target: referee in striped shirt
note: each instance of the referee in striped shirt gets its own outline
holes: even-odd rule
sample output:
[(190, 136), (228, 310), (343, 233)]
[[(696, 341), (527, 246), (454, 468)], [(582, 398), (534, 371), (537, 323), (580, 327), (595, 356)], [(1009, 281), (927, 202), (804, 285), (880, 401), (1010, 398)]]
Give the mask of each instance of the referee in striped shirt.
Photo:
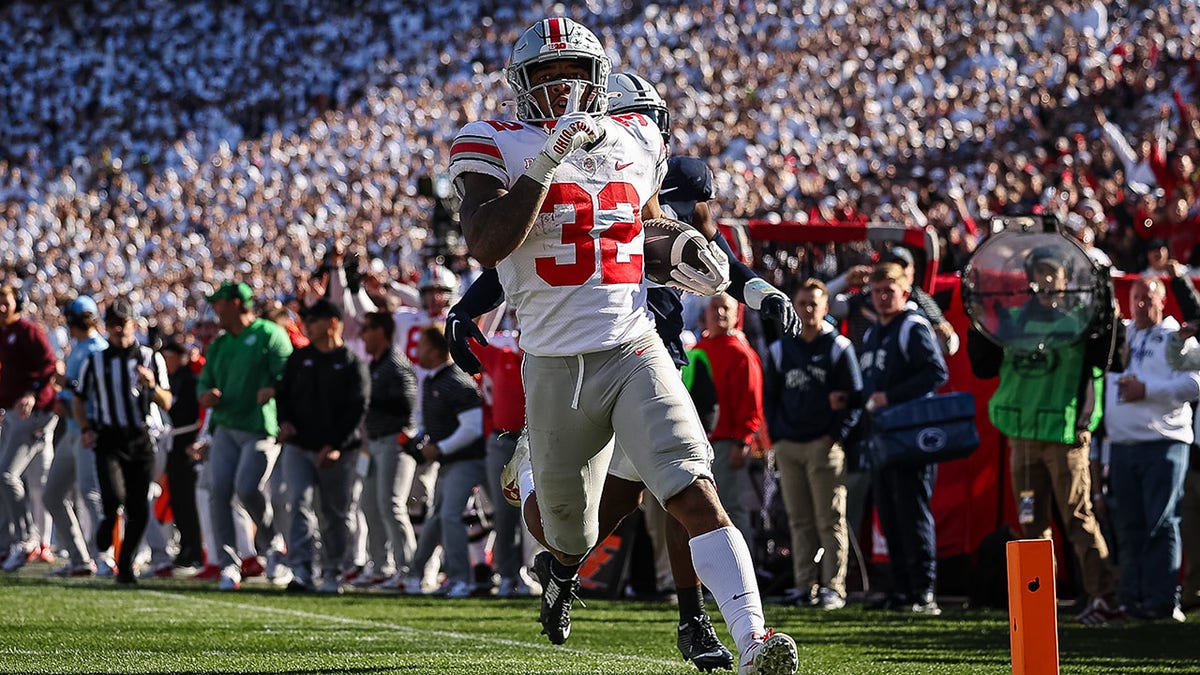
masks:
[[(72, 401), (73, 414), (82, 432), (81, 445), (95, 450), (103, 510), (103, 519), (96, 531), (97, 548), (102, 551), (111, 547), (118, 509), (124, 505), (125, 515), (124, 540), (118, 561), (117, 584), (136, 584), (132, 561), (148, 522), (148, 494), (153, 475), (155, 447), (148, 430), (152, 402), (167, 411), (173, 402), (164, 357), (136, 341), (133, 307), (127, 299), (115, 299), (106, 310), (105, 321), (110, 347), (92, 355), (82, 364), (76, 394)], [(88, 417), (87, 402), (92, 402), (92, 417)]]

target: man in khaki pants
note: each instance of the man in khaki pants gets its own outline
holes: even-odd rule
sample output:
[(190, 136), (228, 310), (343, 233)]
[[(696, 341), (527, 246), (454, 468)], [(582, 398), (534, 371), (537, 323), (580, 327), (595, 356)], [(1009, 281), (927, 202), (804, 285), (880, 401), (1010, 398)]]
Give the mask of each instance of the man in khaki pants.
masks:
[(781, 488), (791, 533), (795, 587), (791, 594), (798, 605), (816, 605), (829, 611), (845, 607), (849, 533), (846, 518), (845, 454), (842, 445), (858, 418), (860, 408), (846, 405), (861, 393), (862, 379), (855, 352), (848, 338), (840, 335), (824, 320), (828, 310), (828, 293), (823, 282), (809, 278), (797, 292), (793, 302), (802, 322), (800, 337), (784, 337), (771, 344), (764, 370), (764, 409), (779, 471)]
[(973, 373), (981, 380), (999, 376), (999, 385), (989, 404), (989, 416), (994, 425), (1009, 438), (1011, 477), (1023, 538), (1051, 538), (1052, 507), (1056, 507), (1066, 527), (1065, 535), (1080, 562), (1083, 586), (1091, 601), (1075, 618), (1083, 624), (1096, 625), (1123, 618), (1115, 596), (1115, 576), (1106, 542), (1091, 507), (1092, 485), (1089, 454), (1092, 434), (1099, 425), (1103, 407), (1103, 374), (1111, 362), (1114, 331), (1123, 340), (1123, 327), (1118, 323), (1081, 327), (1077, 309), (1067, 302), (1068, 270), (1055, 247), (1037, 247), (1028, 254), (1024, 265), (1032, 296), (1024, 305), (1003, 310), (1000, 320), (1007, 330), (1032, 335), (1080, 332), (1085, 337), (1068, 344), (1046, 346), (1044, 352), (1032, 353), (999, 346), (972, 329), (968, 334), (968, 350)]

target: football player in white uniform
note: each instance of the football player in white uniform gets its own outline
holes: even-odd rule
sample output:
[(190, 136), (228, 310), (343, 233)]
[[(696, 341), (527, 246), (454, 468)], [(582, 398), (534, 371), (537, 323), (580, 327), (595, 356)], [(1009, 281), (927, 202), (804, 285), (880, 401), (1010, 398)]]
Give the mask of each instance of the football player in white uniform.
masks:
[[(793, 639), (766, 629), (749, 549), (719, 504), (709, 468), (711, 450), (693, 406), (646, 308), (646, 287), (642, 277), (643, 219), (661, 216), (656, 194), (665, 174), (665, 147), (656, 125), (642, 114), (605, 117), (610, 60), (595, 35), (570, 19), (554, 17), (534, 23), (517, 42), (505, 75), (517, 95), (517, 121), (482, 121), (469, 124), (457, 135), (451, 150), (450, 172), (461, 201), (461, 222), (471, 255), (497, 271), (522, 328), (530, 453), (544, 533), (551, 550), (535, 559), (535, 571), (544, 585), (540, 621), (552, 642), (563, 643), (570, 633), (569, 608), (578, 587), (578, 564), (597, 542), (599, 498), (610, 459), (614, 431), (647, 488), (688, 531), (696, 571), (715, 597), (738, 648), (742, 673), (795, 673), (799, 661)], [(703, 295), (713, 295), (728, 286), (727, 269), (714, 264), (703, 270), (687, 269), (678, 285)]]
[[(735, 257), (718, 230), (706, 203), (712, 198), (713, 182), (711, 171), (701, 158), (671, 155), (659, 199), (664, 211), (689, 223), (715, 243), (729, 256), (731, 284), (726, 291), (776, 324), (781, 334), (797, 335), (800, 322), (787, 296), (769, 285)], [(666, 549), (677, 592), (679, 617), (677, 644), (682, 655), (704, 672), (731, 667), (735, 657), (720, 642), (705, 609), (702, 591), (692, 563), (687, 532), (675, 519), (656, 515), (662, 512), (656, 501), (646, 504), (647, 523), (658, 519), (659, 537), (665, 533)], [(472, 320), (503, 304), (504, 292), (494, 268), (481, 274), (447, 316), (447, 332), (454, 361), (467, 372), (479, 372), (480, 365), (468, 342), (473, 338), (485, 346), (489, 342)], [(599, 506), (601, 541), (641, 502), (644, 484), (619, 447), (615, 448)], [(613, 73), (608, 82), (609, 114), (640, 113), (653, 119), (667, 143), (670, 117), (667, 104), (648, 81), (633, 73)], [(532, 475), (528, 465), (528, 445), (523, 432), (514, 457), (503, 472), (502, 491), (512, 505), (523, 509), (532, 536), (544, 544)], [(655, 327), (677, 366), (687, 366), (688, 360), (681, 336), (684, 329), (680, 291), (666, 287), (648, 288), (647, 305), (655, 319)]]

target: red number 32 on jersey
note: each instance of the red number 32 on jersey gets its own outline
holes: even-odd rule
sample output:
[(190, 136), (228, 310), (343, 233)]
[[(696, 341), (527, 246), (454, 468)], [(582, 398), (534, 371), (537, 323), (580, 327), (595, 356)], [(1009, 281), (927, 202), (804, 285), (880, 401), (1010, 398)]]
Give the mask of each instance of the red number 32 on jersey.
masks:
[(621, 254), (619, 245), (631, 243), (642, 230), (640, 203), (636, 190), (630, 183), (614, 182), (604, 186), (595, 199), (581, 185), (570, 183), (552, 183), (539, 214), (558, 213), (566, 218), (561, 226), (561, 244), (573, 247), (574, 261), (562, 263), (554, 256), (537, 257), (535, 261), (537, 275), (551, 286), (579, 286), (590, 280), (596, 271), (597, 261), (596, 249), (598, 244), (601, 282), (605, 284), (639, 283), (643, 275), (643, 256), (639, 254)]

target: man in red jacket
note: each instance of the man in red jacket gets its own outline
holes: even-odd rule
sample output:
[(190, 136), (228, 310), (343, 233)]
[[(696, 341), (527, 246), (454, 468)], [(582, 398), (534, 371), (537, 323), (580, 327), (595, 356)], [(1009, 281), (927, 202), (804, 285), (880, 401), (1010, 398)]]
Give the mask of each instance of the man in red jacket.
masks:
[(718, 402), (718, 420), (715, 428), (709, 436), (714, 450), (713, 473), (721, 503), (733, 523), (749, 543), (754, 542), (749, 511), (743, 496), (749, 488), (746, 464), (752, 442), (763, 423), (762, 392), (763, 384), (761, 363), (757, 354), (737, 326), (739, 322), (739, 308), (735, 299), (726, 294), (711, 297), (705, 312), (705, 335), (695, 347), (706, 354), (712, 367)]
[(55, 392), (53, 386), (57, 363), (45, 330), (22, 316), (24, 301), (21, 292), (13, 286), (0, 286), (0, 552), (7, 552), (2, 569), (9, 573), (24, 565), (37, 539), (23, 476), (30, 467), (30, 483), (44, 484), (54, 427), (57, 418), (53, 411)]

